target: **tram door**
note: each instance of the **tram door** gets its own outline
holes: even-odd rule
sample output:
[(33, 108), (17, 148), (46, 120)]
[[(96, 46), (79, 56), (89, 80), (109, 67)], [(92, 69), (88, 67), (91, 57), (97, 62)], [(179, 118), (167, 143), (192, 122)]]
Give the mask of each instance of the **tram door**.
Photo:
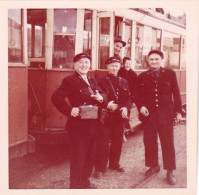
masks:
[(114, 26), (115, 16), (114, 12), (108, 11), (110, 12), (99, 12), (97, 15), (97, 42), (98, 46), (97, 50), (98, 62), (98, 69), (106, 69), (105, 61), (111, 56), (113, 56), (113, 52), (114, 36)]
[(42, 93), (45, 88), (45, 77), (43, 69), (45, 69), (45, 40), (47, 17), (46, 9), (27, 9), (27, 23), (28, 55), (28, 60), (29, 64), (28, 73), (28, 130), (42, 130), (44, 123), (44, 108), (43, 104), (44, 100)]

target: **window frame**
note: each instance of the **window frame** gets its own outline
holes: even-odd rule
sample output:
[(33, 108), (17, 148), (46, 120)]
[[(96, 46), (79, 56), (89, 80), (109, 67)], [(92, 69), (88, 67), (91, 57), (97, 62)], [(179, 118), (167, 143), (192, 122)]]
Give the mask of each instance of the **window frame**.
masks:
[[(26, 36), (25, 38), (26, 32), (26, 27), (25, 29), (26, 19), (26, 10), (24, 9), (9, 9), (12, 10), (20, 10), (21, 20), (21, 44), (20, 42), (21, 48), (21, 57), (20, 62), (10, 62), (8, 58), (8, 66), (23, 66), (28, 64), (27, 62), (26, 55), (27, 51), (26, 50), (27, 47), (25, 46), (26, 42)], [(9, 54), (8, 52), (8, 56), (9, 58)], [(6, 18), (9, 18), (9, 14), (8, 17)], [(9, 29), (9, 26), (8, 27)], [(8, 48), (9, 50), (9, 47)]]

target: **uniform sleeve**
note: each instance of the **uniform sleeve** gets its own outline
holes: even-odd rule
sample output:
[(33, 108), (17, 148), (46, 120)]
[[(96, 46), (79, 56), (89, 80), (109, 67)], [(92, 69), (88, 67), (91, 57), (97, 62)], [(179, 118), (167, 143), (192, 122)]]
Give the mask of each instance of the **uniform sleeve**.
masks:
[(123, 79), (124, 83), (124, 88), (126, 91), (125, 95), (124, 93), (125, 101), (120, 105), (118, 106), (120, 107), (126, 107), (129, 111), (131, 107), (131, 101), (129, 88), (128, 83), (127, 81)]
[(97, 89), (98, 91), (103, 98), (103, 102), (101, 103), (97, 101), (98, 105), (104, 107), (106, 107), (108, 102), (108, 98), (106, 92), (103, 90), (102, 89), (98, 83), (98, 81), (96, 80), (94, 80), (95, 84), (96, 91)]
[(62, 113), (67, 116), (69, 116), (71, 112), (72, 108), (72, 106), (68, 105), (70, 104), (66, 102), (65, 98), (69, 96), (71, 94), (72, 86), (71, 88), (70, 83), (66, 77), (62, 82), (60, 87), (56, 89), (51, 98), (53, 105)]
[(182, 113), (182, 106), (180, 93), (177, 80), (176, 75), (176, 74), (173, 70), (172, 72), (172, 89), (174, 104), (174, 108), (175, 112)]
[(97, 81), (98, 86), (101, 91), (101, 93), (100, 93), (103, 97), (104, 98), (103, 103), (103, 107), (106, 108), (109, 101), (108, 98), (108, 92), (106, 91), (106, 87), (104, 85), (104, 78), (100, 77), (102, 78), (98, 78)]

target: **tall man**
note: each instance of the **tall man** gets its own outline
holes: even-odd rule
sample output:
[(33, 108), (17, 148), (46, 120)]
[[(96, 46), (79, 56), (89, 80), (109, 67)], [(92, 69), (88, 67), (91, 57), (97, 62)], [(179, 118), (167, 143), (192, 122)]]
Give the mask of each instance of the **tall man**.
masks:
[[(87, 76), (90, 66), (90, 56), (84, 53), (80, 53), (73, 58), (75, 72), (74, 74), (64, 78), (60, 87), (53, 93), (52, 97), (52, 101), (56, 108), (62, 113), (68, 117), (66, 128), (69, 130), (71, 155), (70, 158), (70, 188), (94, 188), (94, 186), (90, 183), (89, 178), (92, 172), (95, 156), (95, 151), (96, 135), (98, 124), (97, 120), (95, 118), (85, 119), (82, 118), (81, 114), (80, 106), (84, 105), (90, 105), (89, 110), (93, 105), (96, 109), (96, 106), (100, 107), (105, 101), (106, 97), (104, 93), (102, 93), (100, 88), (93, 78)], [(67, 96), (70, 103), (70, 105), (64, 100)]]
[(164, 57), (162, 52), (158, 50), (151, 50), (148, 54), (148, 58), (149, 70), (142, 73), (138, 77), (138, 89), (137, 87), (138, 98), (137, 105), (140, 111), (140, 119), (143, 123), (144, 135), (145, 157), (145, 165), (151, 168), (146, 171), (145, 175), (148, 176), (160, 171), (160, 167), (158, 161), (158, 149), (157, 138), (159, 134), (162, 149), (163, 163), (164, 170), (167, 170), (167, 174), (166, 178), (168, 183), (172, 185), (176, 184), (176, 179), (172, 171), (176, 169), (175, 154), (174, 143), (173, 118), (175, 113), (178, 121), (182, 118), (181, 114), (182, 110), (181, 105), (181, 100), (178, 86), (175, 72), (173, 70), (164, 68), (161, 67)]
[(128, 82), (123, 78), (118, 76), (118, 72), (121, 66), (120, 58), (114, 56), (106, 60), (106, 64), (108, 72), (106, 76), (99, 78), (98, 82), (103, 91), (106, 92), (108, 101), (107, 107), (108, 115), (104, 122), (104, 124), (101, 129), (101, 136), (99, 137), (96, 157), (95, 170), (94, 176), (99, 179), (101, 173), (106, 171), (108, 160), (109, 162), (109, 168), (120, 172), (124, 172), (124, 168), (119, 165), (120, 157), (122, 149), (123, 135), (125, 120), (128, 116), (128, 111), (130, 108), (131, 102), (130, 97), (130, 93), (128, 87)]

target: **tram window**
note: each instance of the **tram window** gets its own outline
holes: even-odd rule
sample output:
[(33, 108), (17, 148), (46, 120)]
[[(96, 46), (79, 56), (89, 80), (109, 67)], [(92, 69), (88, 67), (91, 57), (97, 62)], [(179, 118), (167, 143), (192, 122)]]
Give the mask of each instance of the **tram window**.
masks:
[(75, 55), (75, 42), (76, 30), (77, 10), (75, 9), (55, 9), (54, 12), (54, 42), (53, 63), (53, 68), (65, 68), (72, 69), (73, 67), (73, 58)]
[(166, 30), (163, 34), (163, 44), (164, 62), (164, 66), (170, 68), (177, 68), (178, 70), (180, 63), (180, 41), (181, 43), (180, 35), (174, 34), (175, 33), (166, 32)]
[(45, 53), (44, 42), (45, 44), (45, 40), (46, 22), (46, 10), (44, 9), (28, 9), (27, 12), (27, 26), (28, 44), (28, 57), (31, 58), (40, 58), (44, 57)]
[(100, 18), (99, 25), (100, 23), (99, 28), (100, 31), (99, 36), (99, 61), (100, 69), (106, 69), (105, 61), (109, 58), (110, 39), (110, 18), (108, 17), (104, 18)]
[(91, 34), (92, 30), (92, 11), (88, 10), (85, 10), (84, 19), (84, 24), (83, 39), (83, 52), (85, 52), (89, 54), (89, 55), (93, 55), (91, 53), (91, 48), (92, 32)]
[(35, 26), (35, 57), (42, 57), (42, 27), (40, 26)]
[(128, 20), (125, 20), (125, 41), (126, 43), (124, 56), (132, 57), (131, 56), (131, 46), (132, 32), (132, 22)]
[(115, 16), (115, 28), (114, 33), (115, 31), (115, 36), (122, 36), (122, 29), (123, 21), (123, 17)]
[(182, 47), (181, 60), (181, 69), (186, 69), (186, 39), (184, 38), (182, 38)]
[(9, 9), (8, 12), (8, 61), (11, 62), (22, 62), (22, 29), (21, 14), (21, 10), (19, 9)]
[(32, 51), (31, 53), (32, 43), (32, 25), (31, 24), (27, 24), (27, 28), (28, 42), (28, 57), (29, 57), (33, 56), (31, 55)]
[(145, 69), (148, 67), (146, 59), (149, 51), (152, 49), (160, 49), (161, 33), (162, 32), (158, 29), (154, 29), (151, 27), (142, 25), (142, 24), (137, 23), (136, 31), (135, 46), (135, 69)]

